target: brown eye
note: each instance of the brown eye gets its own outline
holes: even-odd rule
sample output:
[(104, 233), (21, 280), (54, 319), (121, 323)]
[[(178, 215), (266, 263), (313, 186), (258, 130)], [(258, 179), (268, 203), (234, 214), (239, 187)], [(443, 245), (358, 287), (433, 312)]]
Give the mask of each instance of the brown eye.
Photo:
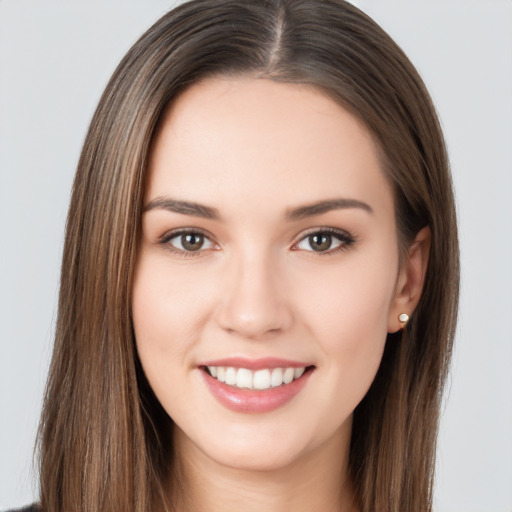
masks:
[(332, 236), (328, 234), (322, 233), (316, 233), (308, 237), (308, 242), (313, 251), (319, 252), (323, 252), (329, 250), (332, 245)]
[(163, 239), (161, 243), (166, 245), (170, 245), (172, 249), (178, 251), (176, 252), (189, 253), (198, 252), (202, 250), (215, 248), (215, 244), (205, 235), (200, 232), (189, 231), (185, 232), (181, 231), (173, 234)]
[(189, 251), (196, 251), (201, 249), (204, 243), (204, 236), (200, 234), (196, 233), (192, 233), (186, 234), (181, 235), (181, 244), (184, 250)]
[(312, 232), (303, 238), (294, 246), (295, 250), (300, 250), (319, 253), (331, 253), (348, 248), (355, 241), (354, 237), (346, 232), (339, 230), (328, 229)]

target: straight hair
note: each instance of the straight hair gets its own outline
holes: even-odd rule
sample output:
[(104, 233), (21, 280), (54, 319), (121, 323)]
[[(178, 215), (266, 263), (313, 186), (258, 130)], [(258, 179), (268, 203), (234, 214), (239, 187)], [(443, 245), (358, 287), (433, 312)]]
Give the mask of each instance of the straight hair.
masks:
[(103, 94), (90, 125), (77, 168), (66, 226), (55, 341), (39, 432), (41, 508), (45, 512), (148, 512), (156, 508), (172, 508), (172, 498), (165, 493), (164, 482), (172, 470), (172, 421), (159, 404), (144, 376), (136, 350), (130, 309), (133, 279), (140, 234), (146, 171), (153, 136), (165, 109), (190, 85), (213, 76), (245, 76), (314, 86), (351, 112), (369, 129), (380, 152), (382, 168), (393, 189), (398, 234), (402, 250), (425, 225), (431, 229), (431, 247), (423, 295), (405, 330), (389, 335), (380, 367), (371, 388), (354, 412), (348, 471), (360, 512), (431, 512), (437, 432), (441, 399), (452, 350), (458, 302), (459, 264), (455, 206), (448, 161), (441, 129), (432, 101), (418, 73), (402, 51), (376, 23), (351, 4), (341, 0), (193, 0), (175, 8), (152, 26), (132, 47), (116, 69)]

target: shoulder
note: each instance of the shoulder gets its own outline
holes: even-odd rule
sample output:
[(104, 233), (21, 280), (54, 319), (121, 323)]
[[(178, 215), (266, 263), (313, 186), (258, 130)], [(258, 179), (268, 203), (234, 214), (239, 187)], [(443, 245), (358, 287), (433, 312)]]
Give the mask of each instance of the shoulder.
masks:
[(39, 505), (37, 504), (32, 504), (32, 505), (19, 509), (12, 509), (5, 511), (8, 512), (41, 512), (41, 509)]

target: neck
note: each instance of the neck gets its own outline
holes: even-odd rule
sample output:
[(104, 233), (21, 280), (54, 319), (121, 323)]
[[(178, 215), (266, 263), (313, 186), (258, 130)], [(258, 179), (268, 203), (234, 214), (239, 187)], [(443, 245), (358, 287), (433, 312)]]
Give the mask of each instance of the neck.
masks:
[(234, 512), (242, 509), (246, 512), (254, 512), (264, 510), (268, 512), (309, 512), (314, 509), (324, 512), (355, 512), (354, 497), (347, 475), (350, 432), (341, 432), (318, 447), (302, 455), (285, 466), (274, 469), (258, 469), (230, 467), (218, 463), (198, 448), (179, 428), (175, 428), (174, 436), (175, 454), (174, 475), (172, 489), (174, 508), (177, 512)]

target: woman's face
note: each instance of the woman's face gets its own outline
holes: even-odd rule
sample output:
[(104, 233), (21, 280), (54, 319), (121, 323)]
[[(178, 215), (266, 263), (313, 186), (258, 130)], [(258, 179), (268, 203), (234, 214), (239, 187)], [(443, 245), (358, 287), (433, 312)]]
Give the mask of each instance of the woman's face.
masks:
[(329, 98), (311, 87), (254, 79), (217, 78), (198, 83), (185, 91), (165, 114), (151, 152), (140, 247), (133, 291), (133, 320), (138, 352), (146, 375), (159, 401), (176, 424), (175, 439), (211, 460), (231, 467), (260, 469), (282, 467), (317, 451), (349, 442), (352, 413), (368, 389), (378, 369), (388, 331), (397, 330), (396, 286), (400, 273), (392, 191), (383, 174), (372, 138), (358, 120)]

